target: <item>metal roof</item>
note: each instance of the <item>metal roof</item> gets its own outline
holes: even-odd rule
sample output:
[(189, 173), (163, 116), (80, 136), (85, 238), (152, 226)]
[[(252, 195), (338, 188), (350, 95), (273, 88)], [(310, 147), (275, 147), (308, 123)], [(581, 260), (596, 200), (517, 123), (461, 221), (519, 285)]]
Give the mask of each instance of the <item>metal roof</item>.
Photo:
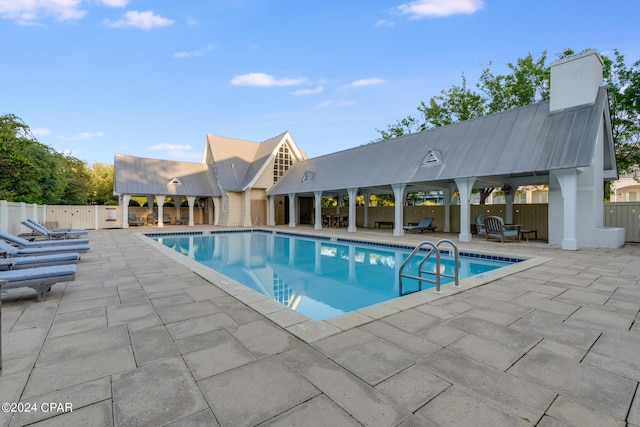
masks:
[(213, 196), (221, 196), (220, 192), (215, 184), (213, 173), (206, 164), (145, 158), (119, 154), (115, 154), (114, 167), (114, 192), (119, 194), (142, 195), (150, 195)]
[[(591, 166), (602, 118), (609, 126), (604, 133), (611, 132), (608, 117), (608, 103), (606, 89), (601, 87), (594, 103), (550, 113), (548, 101), (421, 132), (361, 146), (296, 163), (267, 193), (271, 195), (323, 191), (343, 191), (348, 188), (371, 188), (403, 183), (445, 186), (456, 178), (506, 176), (510, 177), (547, 175), (550, 170)], [(605, 168), (616, 170), (612, 142), (605, 136)], [(308, 171), (313, 174), (311, 179), (303, 179)]]
[(212, 155), (214, 166), (217, 170), (217, 175), (221, 185), (226, 191), (243, 191), (252, 186), (262, 170), (271, 159), (274, 151), (288, 133), (288, 131), (262, 142), (255, 142), (209, 134), (207, 136), (207, 143)]

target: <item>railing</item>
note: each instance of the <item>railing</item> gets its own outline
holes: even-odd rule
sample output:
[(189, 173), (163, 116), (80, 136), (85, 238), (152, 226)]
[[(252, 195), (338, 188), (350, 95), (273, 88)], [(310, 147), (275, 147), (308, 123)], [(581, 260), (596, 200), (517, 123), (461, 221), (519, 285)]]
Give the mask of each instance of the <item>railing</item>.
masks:
[[(424, 241), (417, 245), (408, 257), (402, 264), (399, 270), (399, 296), (421, 291), (423, 282), (435, 284), (435, 292), (440, 293), (441, 277), (454, 279), (454, 287), (459, 288), (459, 252), (457, 247), (453, 241), (449, 239), (441, 239), (435, 244), (429, 241)], [(452, 275), (442, 272), (440, 266), (440, 246), (443, 244), (449, 244), (453, 248), (454, 256), (454, 274)], [(404, 273), (405, 268), (418, 253), (424, 252), (423, 249), (426, 246), (430, 248), (418, 265), (418, 276), (412, 275)], [(418, 290), (404, 292), (403, 287), (403, 278), (418, 280)], [(422, 265), (435, 253), (436, 259), (436, 265), (435, 272), (424, 270)], [(422, 275), (427, 273), (427, 277)]]

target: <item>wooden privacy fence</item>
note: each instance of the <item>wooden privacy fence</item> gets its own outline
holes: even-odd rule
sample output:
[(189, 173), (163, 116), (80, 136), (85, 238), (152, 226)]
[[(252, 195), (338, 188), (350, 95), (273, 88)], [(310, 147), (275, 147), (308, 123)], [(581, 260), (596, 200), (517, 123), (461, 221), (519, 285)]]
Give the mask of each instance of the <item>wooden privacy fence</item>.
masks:
[(613, 202), (613, 203), (604, 203), (604, 227), (620, 227), (625, 228), (625, 241), (630, 242), (640, 242), (640, 202)]
[[(111, 228), (123, 228), (123, 209), (119, 206), (52, 206), (0, 201), (0, 229), (17, 235), (30, 230), (20, 224), (25, 218), (36, 218), (52, 228), (62, 227), (94, 229)], [(604, 227), (620, 227), (625, 229), (625, 242), (640, 242), (640, 202), (604, 203)], [(521, 224), (524, 229), (537, 229), (539, 239), (548, 239), (548, 204), (513, 204), (513, 223)], [(433, 217), (435, 226), (442, 232), (444, 228), (444, 206), (440, 205), (426, 206), (404, 206), (404, 223), (418, 223), (422, 218)], [(368, 212), (368, 227), (374, 227), (376, 221), (394, 222), (394, 207), (369, 207)], [(480, 214), (496, 215), (506, 219), (506, 205), (502, 204), (492, 205), (472, 205), (470, 211), (471, 223)], [(459, 233), (460, 208), (457, 204), (450, 207), (450, 232)], [(363, 227), (364, 222), (364, 207), (360, 206), (356, 210), (356, 226)], [(142, 217), (149, 213), (149, 208), (128, 207), (130, 212)], [(194, 213), (194, 223), (203, 224), (204, 214), (201, 208), (195, 208)], [(163, 212), (176, 217), (176, 208), (164, 206)], [(322, 208), (322, 214), (336, 214), (336, 208)], [(344, 207), (339, 211), (343, 214), (348, 214), (348, 208)], [(188, 208), (181, 208), (181, 214), (188, 213)]]

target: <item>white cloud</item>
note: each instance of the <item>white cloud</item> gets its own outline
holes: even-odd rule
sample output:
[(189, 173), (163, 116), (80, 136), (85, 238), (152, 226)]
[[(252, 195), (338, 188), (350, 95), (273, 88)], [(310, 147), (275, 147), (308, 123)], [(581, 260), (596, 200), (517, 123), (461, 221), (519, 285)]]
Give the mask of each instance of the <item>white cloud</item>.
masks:
[(50, 135), (51, 132), (50, 129), (44, 128), (31, 128), (31, 134), (36, 137), (41, 137)]
[(208, 52), (214, 49), (215, 45), (209, 45), (205, 47), (205, 48), (193, 51), (186, 51), (178, 52), (174, 54), (174, 58), (186, 58), (202, 56), (206, 54)]
[(317, 94), (323, 92), (324, 88), (320, 85), (315, 88), (302, 89), (291, 92), (289, 94), (299, 96), (304, 95)]
[(458, 14), (471, 14), (483, 8), (484, 4), (483, 0), (417, 0), (400, 5), (396, 8), (403, 14), (409, 15), (411, 19), (420, 19), (426, 17), (440, 17)]
[(355, 101), (339, 100), (327, 100), (318, 104), (318, 105), (315, 107), (320, 109), (327, 108), (336, 107), (334, 108), (347, 107), (355, 104)]
[(71, 136), (58, 136), (58, 139), (70, 141), (76, 141), (85, 140), (104, 137), (104, 134), (101, 132), (84, 132)]
[(125, 7), (129, 2), (129, 0), (97, 0), (98, 3), (109, 7)]
[(383, 27), (390, 28), (394, 26), (395, 24), (395, 22), (384, 19), (380, 19), (382, 20), (378, 20), (375, 25), (377, 27)]
[(179, 145), (175, 144), (161, 143), (162, 144), (157, 144), (150, 147), (152, 150), (159, 151), (179, 151), (192, 150), (192, 149), (191, 145)]
[(247, 74), (236, 76), (231, 79), (231, 83), (236, 86), (260, 86), (264, 87), (283, 86), (292, 86), (301, 84), (307, 81), (303, 78), (291, 79), (293, 78), (277, 78), (267, 74), (261, 73), (250, 73)]
[(80, 9), (81, 0), (0, 0), (0, 17), (7, 19), (13, 20), (22, 25), (29, 25), (33, 24), (38, 20), (46, 16), (50, 16), (59, 21), (71, 21), (78, 20), (84, 17), (88, 13), (84, 10)]
[(201, 159), (202, 154), (198, 152), (194, 152), (191, 145), (172, 144), (166, 143), (160, 143), (150, 147), (151, 150), (164, 152), (165, 156), (172, 158), (187, 159)]
[(384, 83), (384, 80), (379, 78), (369, 78), (367, 79), (363, 79), (357, 80), (348, 85), (350, 87), (362, 87), (366, 86), (379, 85)]
[(165, 18), (155, 14), (151, 11), (127, 11), (125, 14), (123, 19), (113, 22), (106, 20), (103, 22), (107, 25), (114, 28), (121, 28), (132, 27), (147, 30), (158, 27), (162, 27), (172, 25), (176, 21), (171, 19)]

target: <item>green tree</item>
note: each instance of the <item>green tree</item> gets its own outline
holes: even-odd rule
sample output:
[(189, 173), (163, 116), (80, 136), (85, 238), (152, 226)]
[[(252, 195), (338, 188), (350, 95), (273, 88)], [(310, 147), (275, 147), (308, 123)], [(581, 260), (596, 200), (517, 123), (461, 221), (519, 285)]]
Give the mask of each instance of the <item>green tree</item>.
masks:
[(625, 65), (624, 56), (620, 54), (618, 50), (614, 50), (614, 58), (603, 57), (605, 82), (608, 88), (609, 96), (610, 110), (616, 154), (616, 159), (619, 172), (626, 173), (630, 172), (640, 164), (640, 60), (634, 62), (630, 68)]
[(91, 176), (91, 194), (89, 194), (89, 199), (92, 204), (105, 205), (118, 205), (118, 198), (113, 195), (114, 171), (114, 165), (96, 162), (92, 165)]
[(63, 177), (59, 174), (60, 156), (51, 148), (38, 142), (32, 134), (28, 126), (18, 117), (12, 114), (0, 116), (0, 171), (0, 198), (12, 201), (18, 201), (30, 203), (53, 204), (58, 202), (65, 189), (65, 183)]
[(91, 175), (86, 162), (80, 160), (71, 156), (65, 156), (58, 153), (59, 172), (65, 184), (63, 192), (57, 204), (68, 205), (83, 205), (87, 203), (89, 190), (90, 192), (91, 184), (90, 179)]
[[(510, 72), (504, 75), (495, 75), (491, 70), (491, 63), (484, 69), (476, 86), (479, 92), (468, 89), (466, 79), (463, 73), (461, 84), (452, 86), (449, 90), (443, 90), (427, 102), (422, 101), (417, 108), (421, 115), (407, 117), (387, 126), (386, 130), (375, 129), (381, 135), (376, 141), (392, 138), (441, 126), (538, 102), (549, 98), (549, 89), (550, 69), (546, 62), (547, 54), (544, 50), (538, 59), (529, 54), (513, 63), (507, 64)], [(619, 171), (623, 173), (628, 172), (640, 164), (640, 60), (633, 63), (631, 67), (627, 67), (623, 55), (614, 49), (614, 60), (603, 55), (604, 67), (603, 72), (605, 83), (609, 90), (609, 99), (617, 165)], [(494, 188), (487, 188), (480, 191), (482, 204)], [(558, 56), (563, 58), (574, 54), (574, 50), (566, 49)]]
[(67, 156), (57, 152), (52, 148), (37, 141), (26, 124), (18, 116), (11, 114), (0, 116), (0, 174), (0, 198), (11, 201), (44, 204), (54, 204), (77, 205), (86, 204), (91, 190), (91, 173), (86, 163), (72, 156)]

